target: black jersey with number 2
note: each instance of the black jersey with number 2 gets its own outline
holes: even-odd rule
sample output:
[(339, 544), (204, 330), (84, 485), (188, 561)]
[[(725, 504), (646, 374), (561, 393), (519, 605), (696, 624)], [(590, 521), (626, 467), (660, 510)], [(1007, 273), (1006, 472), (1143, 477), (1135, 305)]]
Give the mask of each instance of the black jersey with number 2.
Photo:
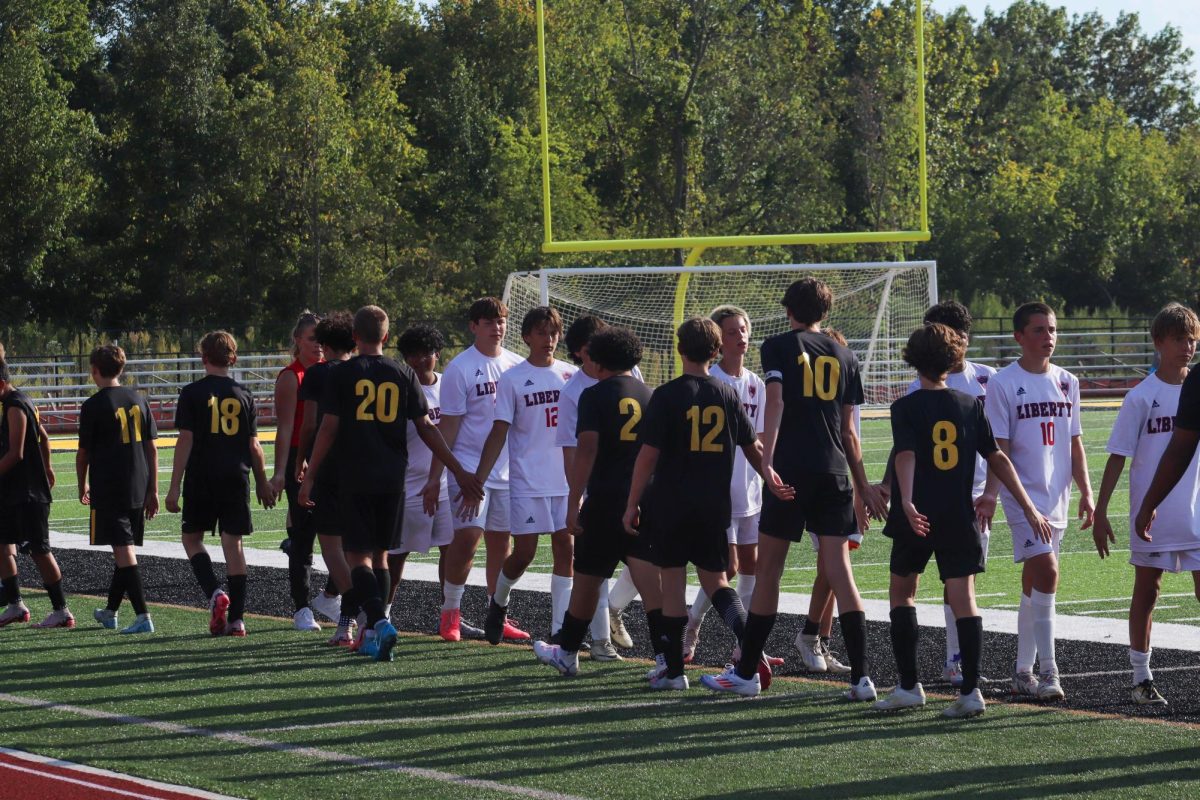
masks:
[(142, 507), (147, 493), (149, 472), (144, 443), (157, 438), (156, 426), (145, 397), (133, 389), (118, 386), (102, 388), (81, 406), (79, 444), (87, 453), (91, 506), (103, 510), (127, 510)]
[(650, 403), (652, 392), (642, 381), (627, 375), (616, 375), (608, 378), (583, 391), (579, 399), (576, 432), (577, 436), (585, 432), (596, 432), (598, 436), (598, 447), (587, 487), (588, 497), (610, 502), (618, 510), (623, 509), (628, 496), (633, 468), (641, 443), (642, 420)]
[(415, 372), (406, 365), (381, 355), (358, 355), (330, 371), (320, 406), (320, 412), (338, 417), (338, 431), (335, 446), (341, 490), (360, 494), (377, 493), (403, 493), (408, 459), (407, 444), (407, 423), (428, 415), (428, 404)]
[(227, 376), (209, 375), (184, 387), (179, 398), (176, 414), (176, 427), (182, 431), (189, 431), (194, 435), (183, 486), (183, 496), (192, 498), (209, 497), (222, 499), (245, 496), (249, 490), (250, 454), (250, 439), (256, 437), (256, 409), (252, 395), (246, 387)]
[(0, 403), (0, 457), (6, 454), (12, 445), (9, 418), (10, 411), (15, 410), (25, 418), (23, 459), (17, 463), (4, 475), (0, 477), (0, 497), (4, 505), (22, 505), (28, 503), (51, 503), (51, 493), (45, 465), (40, 448), (40, 425), (37, 411), (28, 397), (14, 388)]
[[(911, 450), (915, 455), (913, 506), (931, 522), (927, 541), (932, 546), (950, 545), (962, 537), (974, 535), (975, 515), (973, 507), (974, 474), (977, 455), (985, 458), (998, 449), (981, 400), (952, 389), (939, 390), (920, 390), (897, 400), (891, 405), (891, 423), (895, 454)], [(884, 533), (889, 536), (914, 537), (900, 500), (899, 477), (894, 472), (891, 506)]]

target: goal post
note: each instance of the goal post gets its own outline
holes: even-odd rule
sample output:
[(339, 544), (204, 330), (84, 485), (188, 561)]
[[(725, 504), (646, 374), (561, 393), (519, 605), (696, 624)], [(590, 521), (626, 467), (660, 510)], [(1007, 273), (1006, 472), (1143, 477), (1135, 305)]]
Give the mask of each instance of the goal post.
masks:
[(841, 331), (861, 360), (868, 405), (888, 404), (903, 392), (912, 375), (899, 356), (910, 332), (921, 324), (926, 308), (937, 301), (936, 262), (909, 262), (673, 267), (601, 267), (546, 269), (509, 274), (503, 296), (511, 311), (505, 346), (519, 353), (528, 352), (520, 336), (520, 321), (531, 307), (548, 304), (558, 309), (568, 327), (580, 315), (593, 314), (611, 324), (632, 328), (645, 347), (641, 369), (649, 385), (656, 386), (679, 374), (674, 332), (685, 318), (708, 315), (717, 305), (732, 304), (747, 310), (752, 328), (747, 367), (760, 373), (758, 346), (765, 337), (788, 330), (788, 323), (780, 301), (788, 284), (804, 276), (816, 276), (829, 285), (834, 295), (834, 306), (827, 324)]

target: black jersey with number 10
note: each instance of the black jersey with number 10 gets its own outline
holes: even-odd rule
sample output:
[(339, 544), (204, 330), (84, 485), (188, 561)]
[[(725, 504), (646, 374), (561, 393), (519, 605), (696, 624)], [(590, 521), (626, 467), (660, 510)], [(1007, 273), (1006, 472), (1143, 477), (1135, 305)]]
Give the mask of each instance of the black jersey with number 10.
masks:
[(642, 420), (650, 402), (652, 391), (641, 381), (631, 376), (617, 375), (608, 378), (583, 391), (579, 397), (576, 436), (586, 432), (597, 432), (599, 445), (587, 487), (588, 498), (597, 498), (623, 509), (628, 496), (633, 468), (641, 443)]
[(221, 499), (244, 496), (248, 493), (250, 468), (250, 439), (256, 437), (256, 410), (252, 395), (247, 388), (228, 376), (209, 375), (184, 387), (181, 392), (176, 411), (176, 426), (179, 430), (192, 432), (193, 441), (183, 485), (183, 497)]
[(82, 405), (80, 416), (79, 446), (87, 452), (91, 507), (99, 509), (126, 510), (139, 508), (144, 504), (148, 486), (149, 469), (144, 444), (157, 438), (155, 421), (144, 396), (133, 389), (118, 386), (102, 388)]
[[(891, 407), (891, 425), (895, 452), (913, 451), (915, 456), (912, 504), (930, 521), (929, 545), (936, 546), (951, 544), (974, 531), (973, 491), (976, 456), (987, 457), (998, 449), (981, 400), (952, 389), (939, 390), (920, 390), (896, 400)], [(889, 536), (914, 536), (900, 500), (899, 477), (894, 471), (891, 506), (884, 533)]]

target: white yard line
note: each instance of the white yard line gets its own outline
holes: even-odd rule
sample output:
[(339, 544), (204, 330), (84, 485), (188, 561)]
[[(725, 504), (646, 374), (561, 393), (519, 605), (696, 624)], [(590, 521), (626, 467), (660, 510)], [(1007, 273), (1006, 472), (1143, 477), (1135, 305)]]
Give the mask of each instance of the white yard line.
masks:
[[(1111, 676), (1128, 675), (1132, 674), (1132, 668), (1128, 668), (1120, 670), (1096, 671), (1090, 672), (1066, 674), (1059, 675), (1061, 679), (1076, 679)], [(1195, 665), (1186, 665), (1167, 667), (1151, 667), (1151, 673), (1182, 672), (1200, 670), (1200, 664)]]

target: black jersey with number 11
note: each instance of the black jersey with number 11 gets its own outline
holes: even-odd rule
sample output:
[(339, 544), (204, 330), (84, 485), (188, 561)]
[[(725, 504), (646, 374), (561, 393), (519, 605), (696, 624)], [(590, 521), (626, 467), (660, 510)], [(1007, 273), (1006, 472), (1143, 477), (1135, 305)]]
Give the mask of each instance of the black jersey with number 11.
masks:
[(144, 504), (148, 486), (149, 466), (146, 459), (145, 442), (158, 438), (155, 422), (144, 396), (133, 389), (118, 386), (102, 388), (81, 406), (79, 444), (87, 452), (89, 465), (90, 502), (93, 508), (125, 511), (140, 507)]
[(579, 397), (576, 436), (586, 432), (596, 432), (598, 436), (598, 447), (587, 487), (588, 497), (610, 504), (621, 511), (627, 499), (634, 465), (641, 443), (642, 419), (650, 403), (652, 392), (642, 381), (627, 375), (616, 375), (608, 378), (583, 391)]

